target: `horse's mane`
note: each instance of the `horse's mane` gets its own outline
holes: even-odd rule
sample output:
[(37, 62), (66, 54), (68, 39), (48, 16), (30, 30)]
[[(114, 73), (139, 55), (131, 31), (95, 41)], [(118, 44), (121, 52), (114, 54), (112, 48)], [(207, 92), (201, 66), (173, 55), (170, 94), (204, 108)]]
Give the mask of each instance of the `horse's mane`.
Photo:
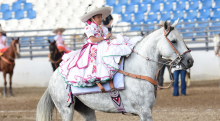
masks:
[(148, 40), (154, 32), (158, 31), (164, 27), (162, 27), (157, 29), (156, 29), (145, 35), (144, 36), (139, 42), (137, 42), (135, 47), (134, 48), (138, 46), (142, 41), (143, 40), (145, 39)]

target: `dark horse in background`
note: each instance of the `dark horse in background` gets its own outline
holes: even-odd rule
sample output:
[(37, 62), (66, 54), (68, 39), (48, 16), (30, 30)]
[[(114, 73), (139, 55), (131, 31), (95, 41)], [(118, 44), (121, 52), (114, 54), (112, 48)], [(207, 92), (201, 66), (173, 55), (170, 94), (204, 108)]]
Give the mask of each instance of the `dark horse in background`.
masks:
[(49, 46), (50, 56), (50, 60), (53, 68), (53, 72), (54, 71), (58, 68), (60, 63), (61, 63), (63, 54), (65, 53), (63, 52), (59, 52), (59, 51), (56, 45), (56, 41), (52, 42), (49, 40), (48, 39)]
[(20, 49), (19, 38), (16, 39), (12, 38), (12, 42), (10, 46), (2, 56), (0, 56), (0, 67), (3, 73), (4, 80), (4, 84), (3, 95), (5, 98), (7, 95), (7, 87), (6, 74), (9, 73), (10, 77), (9, 75), (9, 79), (10, 83), (9, 81), (10, 86), (9, 91), (10, 95), (13, 96), (12, 89), (12, 79), (13, 71), (15, 64), (15, 58), (20, 58)]

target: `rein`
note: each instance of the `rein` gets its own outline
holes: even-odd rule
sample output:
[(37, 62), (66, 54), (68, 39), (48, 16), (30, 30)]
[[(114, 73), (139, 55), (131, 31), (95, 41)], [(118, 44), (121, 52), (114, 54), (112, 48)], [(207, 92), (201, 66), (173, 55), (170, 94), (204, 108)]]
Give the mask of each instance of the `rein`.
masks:
[[(62, 55), (58, 60), (54, 61), (52, 60), (49, 61), (55, 65), (55, 68), (58, 68), (57, 63), (58, 63), (62, 60)], [(54, 55), (55, 57), (58, 52), (59, 54), (59, 52), (57, 48), (54, 53)]]

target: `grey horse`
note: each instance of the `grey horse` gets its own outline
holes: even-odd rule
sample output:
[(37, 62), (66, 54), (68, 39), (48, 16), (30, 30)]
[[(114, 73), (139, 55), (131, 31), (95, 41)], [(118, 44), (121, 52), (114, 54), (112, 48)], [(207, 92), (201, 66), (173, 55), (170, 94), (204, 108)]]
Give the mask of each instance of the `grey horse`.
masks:
[[(62, 121), (72, 121), (73, 119), (74, 110), (75, 110), (82, 115), (85, 121), (96, 121), (95, 110), (111, 113), (118, 113), (118, 111), (115, 107), (110, 97), (109, 93), (100, 93), (81, 95), (74, 97), (74, 103), (69, 108), (68, 105), (70, 105), (66, 102), (68, 98), (66, 90), (66, 85), (63, 79), (57, 69), (53, 74), (50, 80), (49, 85), (43, 96), (41, 98), (38, 104), (37, 108), (36, 121), (51, 121), (54, 107), (55, 105), (62, 117)], [(167, 31), (169, 26), (174, 27), (174, 31), (173, 29), (168, 36), (168, 38), (179, 53), (181, 54), (187, 51), (185, 44), (182, 37), (175, 28), (179, 20), (176, 20), (173, 25), (169, 25), (169, 23), (165, 22), (163, 27), (155, 31), (149, 35), (144, 37), (136, 46), (134, 50), (138, 52), (140, 55), (133, 53), (127, 58), (125, 59), (124, 66), (124, 71), (129, 73), (143, 75), (148, 76), (155, 80), (155, 76), (159, 68), (159, 64), (155, 62), (149, 61), (139, 55), (144, 56), (156, 61), (161, 61), (162, 56), (169, 59), (173, 60), (178, 56), (171, 47), (166, 39), (164, 35), (164, 30)], [(129, 113), (134, 113), (139, 115), (140, 121), (152, 121), (152, 109), (156, 101), (155, 94), (155, 87), (148, 81), (125, 76), (125, 89), (120, 91), (119, 91), (122, 99), (125, 110)], [(190, 53), (186, 53), (183, 57), (180, 63), (185, 68), (189, 68), (193, 66), (194, 61)]]

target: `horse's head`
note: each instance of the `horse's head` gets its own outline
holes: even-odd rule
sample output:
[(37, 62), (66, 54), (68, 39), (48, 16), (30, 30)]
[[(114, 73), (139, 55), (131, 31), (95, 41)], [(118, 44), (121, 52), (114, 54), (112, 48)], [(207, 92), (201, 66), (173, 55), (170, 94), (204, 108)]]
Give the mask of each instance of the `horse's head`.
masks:
[(214, 39), (213, 37), (214, 48), (215, 54), (218, 54), (219, 56), (220, 44), (220, 34), (215, 35), (213, 32)]
[(14, 55), (15, 53), (15, 58), (20, 58), (21, 57), (20, 52), (20, 45), (19, 40), (20, 38), (19, 37), (16, 39), (12, 38), (12, 41), (11, 46), (13, 49)]
[(55, 59), (55, 55), (59, 52), (56, 45), (56, 41), (50, 42), (52, 41), (48, 40), (49, 46), (50, 55), (51, 59), (55, 60), (53, 59)]
[(171, 26), (166, 20), (164, 23), (164, 27), (162, 28), (164, 32), (163, 32), (164, 34), (160, 41), (159, 40), (158, 46), (160, 54), (164, 57), (168, 59), (170, 59), (174, 61), (179, 64), (185, 69), (189, 68), (193, 66), (194, 61), (191, 55), (189, 50), (184, 42), (184, 40), (182, 36), (179, 33), (176, 28), (176, 27), (178, 23), (179, 19), (178, 18)]

